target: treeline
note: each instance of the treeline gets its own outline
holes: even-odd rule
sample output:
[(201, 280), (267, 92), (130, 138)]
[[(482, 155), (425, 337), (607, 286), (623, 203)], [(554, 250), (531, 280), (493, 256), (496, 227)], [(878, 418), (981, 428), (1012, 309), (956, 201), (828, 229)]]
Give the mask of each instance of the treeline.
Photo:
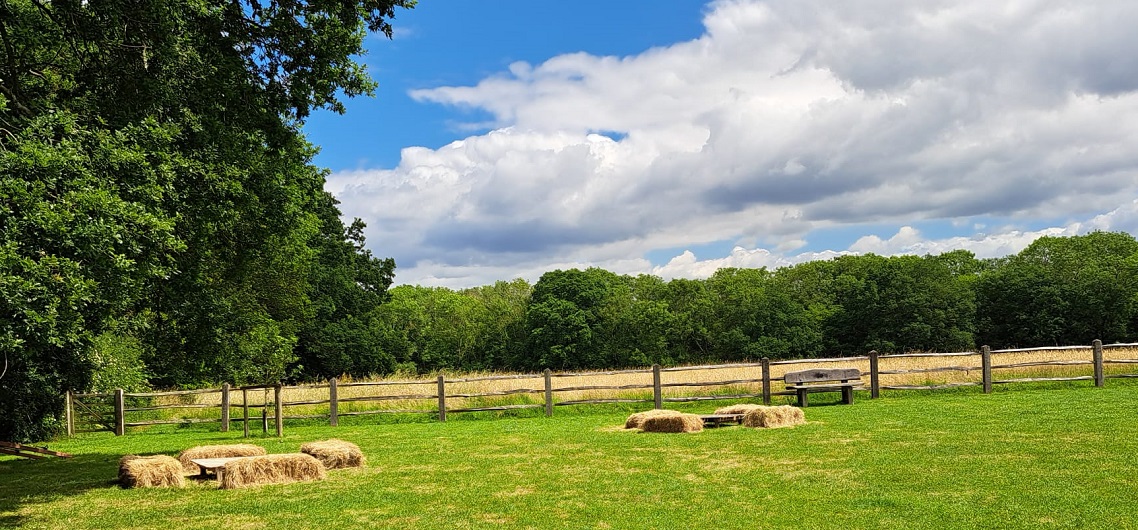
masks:
[(1088, 344), (1094, 339), (1123, 342), (1138, 337), (1138, 243), (1130, 234), (1098, 232), (1076, 237), (1043, 237), (1015, 256), (980, 260), (964, 250), (933, 256), (847, 256), (777, 269), (722, 269), (706, 280), (663, 280), (653, 276), (621, 276), (598, 268), (546, 272), (533, 286), (521, 280), (462, 290), (401, 285), (390, 290), (391, 300), (367, 315), (369, 336), (342, 339), (341, 347), (310, 359), (305, 373), (327, 377), (345, 373), (359, 376), (396, 371), (580, 369), (725, 362), (746, 360), (861, 355), (868, 352), (963, 351), (985, 344), (995, 348)]

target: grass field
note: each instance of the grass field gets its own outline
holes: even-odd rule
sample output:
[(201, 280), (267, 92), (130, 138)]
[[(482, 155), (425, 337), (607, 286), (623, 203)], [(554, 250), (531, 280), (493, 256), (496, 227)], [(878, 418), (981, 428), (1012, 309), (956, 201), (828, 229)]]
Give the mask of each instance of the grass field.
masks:
[[(330, 472), (327, 481), (224, 491), (209, 483), (195, 483), (182, 490), (123, 490), (114, 484), (119, 456), (132, 453), (173, 453), (196, 444), (239, 443), (241, 434), (169, 427), (118, 438), (100, 433), (53, 443), (50, 448), (74, 453), (75, 458), (29, 461), (0, 457), (0, 526), (34, 529), (361, 528), (717, 528), (1138, 528), (1138, 415), (1138, 383), (1113, 380), (1103, 389), (1082, 382), (1002, 387), (985, 396), (973, 388), (952, 391), (887, 393), (879, 400), (860, 399), (853, 406), (817, 406), (806, 409), (808, 425), (767, 431), (732, 426), (693, 434), (646, 434), (621, 430), (627, 410), (597, 407), (559, 416), (420, 423), (292, 427), (283, 438), (251, 438), (271, 453), (294, 452), (302, 442), (335, 437), (358, 443), (369, 458), (368, 468)], [(709, 412), (717, 402), (678, 407), (695, 412)]]

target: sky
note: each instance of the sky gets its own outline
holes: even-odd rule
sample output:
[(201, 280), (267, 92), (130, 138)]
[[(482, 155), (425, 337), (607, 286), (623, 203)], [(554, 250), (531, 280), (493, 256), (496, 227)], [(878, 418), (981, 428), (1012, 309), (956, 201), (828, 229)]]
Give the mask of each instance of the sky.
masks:
[(309, 140), (322, 148), (314, 163), (330, 170), (325, 188), (339, 199), (343, 216), (366, 221), (367, 246), (375, 255), (396, 259), (396, 283), (465, 288), (521, 277), (535, 282), (545, 271), (596, 266), (621, 274), (652, 274), (666, 278), (706, 278), (722, 267), (777, 267), (847, 254), (937, 254), (963, 248), (982, 258), (1015, 254), (1040, 236), (1066, 236), (1102, 230), (1138, 233), (1138, 53), (1138, 1), (757, 0), (620, 2), (585, 0), (570, 2), (422, 0), (416, 8), (396, 13), (394, 38), (369, 37), (364, 62), (380, 86), (375, 97), (348, 100), (346, 114), (316, 113), (304, 127)]

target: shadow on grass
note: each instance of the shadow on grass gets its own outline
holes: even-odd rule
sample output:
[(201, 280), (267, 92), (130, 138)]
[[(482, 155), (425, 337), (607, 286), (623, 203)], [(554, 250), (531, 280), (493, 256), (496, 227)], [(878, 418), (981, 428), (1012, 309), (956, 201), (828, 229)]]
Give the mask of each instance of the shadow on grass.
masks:
[(48, 502), (62, 497), (78, 495), (90, 490), (119, 487), (117, 477), (120, 455), (94, 453), (76, 455), (71, 458), (22, 459), (0, 461), (0, 515), (0, 528), (16, 528), (21, 526), (24, 518), (17, 514), (22, 506)]

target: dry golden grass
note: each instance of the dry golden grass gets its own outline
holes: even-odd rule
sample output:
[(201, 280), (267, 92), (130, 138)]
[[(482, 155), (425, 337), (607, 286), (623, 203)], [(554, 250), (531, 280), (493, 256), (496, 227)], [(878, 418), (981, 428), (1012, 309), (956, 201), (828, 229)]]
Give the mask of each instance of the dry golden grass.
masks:
[[(340, 413), (385, 411), (433, 414), (437, 406), (437, 375), (411, 381), (402, 376), (398, 379), (341, 380), (338, 389)], [(541, 374), (468, 373), (447, 375), (447, 406), (449, 410), (504, 404), (543, 404), (544, 380)], [(979, 353), (965, 355), (880, 356), (879, 365), (880, 375), (881, 387), (944, 385), (978, 383), (981, 377)], [(604, 372), (583, 372), (571, 374), (554, 374), (552, 385), (556, 402), (618, 398), (651, 401), (652, 370), (641, 369)], [(664, 397), (703, 396), (714, 394), (761, 394), (761, 369), (758, 363), (741, 363), (719, 367), (685, 367), (666, 369), (661, 374), (662, 383), (708, 383), (704, 386), (664, 387)], [(1076, 349), (1042, 349), (993, 353), (994, 378), (998, 380), (1028, 377), (1061, 377), (1086, 376), (1092, 373), (1090, 346)], [(855, 367), (863, 372), (863, 379), (868, 386), (868, 358), (833, 360), (771, 361), (772, 392), (781, 392), (784, 373), (813, 368)], [(1138, 364), (1109, 362), (1138, 359), (1138, 347), (1104, 347), (1107, 374), (1135, 372)], [(284, 387), (281, 397), (285, 403), (325, 401), (330, 398), (327, 384)], [(247, 391), (251, 420), (261, 417), (261, 406), (273, 403), (272, 389)], [(288, 406), (285, 415), (328, 415), (328, 404)], [(187, 396), (161, 397), (158, 401), (190, 400), (202, 404), (220, 404), (220, 392)], [(234, 419), (241, 417), (242, 393), (235, 390), (231, 396)], [(217, 417), (216, 408), (194, 412), (202, 417)], [(1037, 362), (1079, 362), (1044, 366), (1017, 366)], [(618, 389), (594, 389), (566, 390), (580, 387), (622, 387)], [(716, 384), (723, 381), (744, 381), (728, 385)], [(193, 414), (177, 410), (178, 415)], [(350, 401), (359, 398), (373, 398), (368, 400)]]
[(229, 489), (269, 484), (277, 484), (326, 479), (326, 471), (322, 463), (311, 455), (300, 453), (291, 453), (244, 457), (226, 463), (219, 476), (220, 488)]
[(183, 476), (181, 463), (173, 457), (162, 455), (145, 457), (132, 455), (128, 455), (120, 458), (119, 473), (119, 480), (121, 485), (126, 488), (173, 487), (184, 487), (185, 481)]
[(771, 407), (760, 407), (752, 410), (746, 413), (743, 419), (743, 425), (748, 427), (765, 428), (771, 428), (786, 427), (805, 424), (804, 411), (799, 408), (787, 405)]
[(356, 444), (336, 439), (305, 443), (300, 448), (301, 453), (310, 455), (318, 459), (326, 469), (335, 469), (353, 467), (361, 467), (366, 464), (366, 460), (361, 450)]

